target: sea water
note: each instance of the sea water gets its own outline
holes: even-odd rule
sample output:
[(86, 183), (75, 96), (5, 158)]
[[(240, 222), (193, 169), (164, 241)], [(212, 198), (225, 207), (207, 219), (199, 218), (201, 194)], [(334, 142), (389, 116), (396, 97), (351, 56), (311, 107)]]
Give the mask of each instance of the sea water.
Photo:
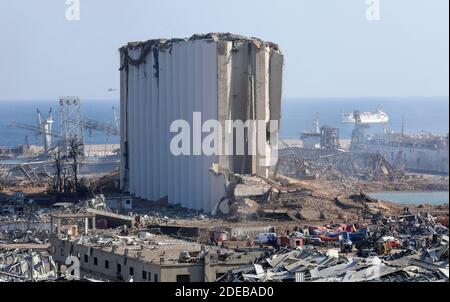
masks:
[(402, 204), (421, 205), (425, 204), (436, 205), (441, 205), (449, 203), (449, 191), (444, 191), (442, 192), (387, 192), (373, 193), (369, 195), (376, 199), (386, 201)]
[[(444, 135), (449, 132), (449, 107), (448, 98), (369, 98), (347, 99), (341, 98), (337, 99), (325, 98), (295, 98), (282, 100), (282, 114), (280, 134), (282, 139), (299, 139), (301, 131), (313, 130), (315, 115), (319, 114), (320, 124), (340, 128), (340, 138), (350, 138), (354, 125), (349, 124), (345, 125), (341, 123), (342, 112), (350, 113), (355, 110), (372, 112), (380, 108), (390, 116), (390, 128), (396, 131), (401, 131), (403, 120), (406, 132), (413, 133), (429, 132)], [(18, 101), (0, 101), (0, 146), (12, 147), (24, 143), (27, 136), (29, 144), (36, 144), (35, 135), (29, 131), (8, 126), (13, 122), (19, 122), (32, 125), (37, 124), (36, 108), (39, 108), (44, 119), (50, 108), (53, 108), (53, 117), (55, 121), (53, 131), (58, 134), (59, 128), (59, 107), (56, 100)], [(92, 100), (84, 99), (81, 106), (82, 115), (87, 118), (114, 125), (112, 106), (119, 108), (119, 100)], [(95, 131), (85, 134), (85, 144), (93, 144), (118, 143), (119, 139), (115, 137), (109, 137), (102, 132)], [(382, 132), (382, 125), (374, 125), (367, 131), (372, 132)], [(38, 144), (42, 144), (42, 138), (38, 138)]]

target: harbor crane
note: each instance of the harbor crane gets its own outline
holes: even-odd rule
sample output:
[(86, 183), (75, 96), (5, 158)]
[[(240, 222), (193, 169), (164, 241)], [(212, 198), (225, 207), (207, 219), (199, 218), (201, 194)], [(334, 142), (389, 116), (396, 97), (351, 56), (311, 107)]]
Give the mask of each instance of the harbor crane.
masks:
[(93, 131), (98, 131), (106, 133), (108, 135), (114, 136), (118, 136), (120, 135), (120, 131), (119, 126), (120, 124), (115, 106), (112, 107), (113, 115), (113, 123), (105, 123), (90, 119), (84, 119), (84, 128), (89, 131), (90, 135)]
[(118, 127), (113, 126), (109, 124), (89, 119), (84, 119), (84, 128), (89, 131), (90, 134), (93, 130), (103, 132), (109, 135), (115, 136), (119, 136), (119, 131)]
[(354, 111), (355, 128), (352, 133), (351, 146), (351, 150), (355, 150), (358, 149), (365, 139), (365, 130), (366, 130), (371, 127), (366, 123), (363, 123), (362, 121), (360, 112), (357, 110)]
[[(34, 133), (36, 138), (43, 136), (44, 138), (44, 148), (46, 154), (52, 149), (52, 138), (56, 138), (63, 143), (67, 141), (67, 139), (76, 134), (82, 139), (83, 136), (78, 129), (80, 128), (88, 131), (90, 135), (95, 131), (103, 132), (108, 136), (119, 136), (120, 134), (118, 114), (115, 107), (113, 106), (113, 123), (106, 123), (86, 118), (81, 118), (79, 112), (79, 99), (74, 97), (69, 98), (60, 98), (60, 104), (62, 108), (60, 117), (61, 121), (60, 130), (60, 134), (52, 133), (52, 126), (54, 122), (52, 115), (52, 109), (50, 109), (46, 118), (43, 120), (41, 112), (37, 107), (37, 120), (36, 125), (32, 125), (19, 122), (13, 122), (9, 126), (30, 131)], [(71, 106), (66, 105), (67, 101), (70, 105), (74, 102), (78, 105), (75, 109), (69, 108)], [(72, 114), (73, 110), (76, 114)]]
[(52, 143), (52, 137), (61, 138), (59, 135), (52, 133), (52, 126), (54, 122), (52, 115), (52, 109), (49, 110), (47, 117), (43, 121), (41, 113), (39, 109), (37, 109), (37, 125), (32, 125), (16, 122), (11, 123), (11, 126), (14, 127), (30, 131), (34, 133), (36, 137), (43, 136), (44, 138), (44, 149), (46, 153), (50, 150)]

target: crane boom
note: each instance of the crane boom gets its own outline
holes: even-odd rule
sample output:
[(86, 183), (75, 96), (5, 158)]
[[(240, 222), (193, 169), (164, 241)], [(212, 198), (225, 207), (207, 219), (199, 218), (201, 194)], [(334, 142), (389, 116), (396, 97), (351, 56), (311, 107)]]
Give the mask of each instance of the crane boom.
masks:
[(40, 128), (36, 126), (31, 125), (17, 122), (13, 122), (9, 125), (12, 127), (28, 130), (38, 135), (43, 135), (43, 134), (47, 135), (51, 135), (52, 137), (61, 138), (63, 137), (57, 134), (53, 133), (52, 133), (48, 131), (44, 131)]
[(104, 132), (110, 135), (119, 136), (119, 130), (109, 124), (93, 120), (88, 119), (84, 119), (84, 121), (83, 125), (85, 129), (90, 130), (95, 130), (99, 131)]

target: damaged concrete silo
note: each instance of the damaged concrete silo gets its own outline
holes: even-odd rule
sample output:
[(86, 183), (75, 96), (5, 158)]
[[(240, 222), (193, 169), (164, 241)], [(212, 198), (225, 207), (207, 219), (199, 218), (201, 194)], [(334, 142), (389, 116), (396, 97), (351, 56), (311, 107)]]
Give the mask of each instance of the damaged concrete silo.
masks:
[[(192, 127), (188, 142), (195, 141), (196, 131), (196, 114), (201, 116), (201, 121), (217, 120), (225, 131), (217, 132), (216, 139), (222, 143), (226, 140), (226, 134), (234, 131), (225, 121), (274, 121), (279, 125), (280, 117), (283, 58), (277, 45), (256, 39), (229, 34), (193, 35), (190, 39), (163, 39), (129, 43), (121, 48), (121, 185), (123, 189), (143, 199), (155, 201), (165, 198), (172, 204), (180, 204), (185, 207), (210, 212), (222, 200), (227, 197), (227, 185), (231, 174), (258, 174), (267, 176), (273, 142), (278, 142), (278, 127), (258, 136), (254, 143), (264, 145), (264, 152), (253, 154), (246, 146), (243, 154), (238, 152), (211, 154), (199, 153), (196, 146), (190, 146), (190, 154), (174, 155), (171, 151), (171, 141), (175, 135), (170, 131), (173, 121), (184, 120)], [(209, 134), (201, 133), (201, 140)], [(250, 140), (247, 131), (244, 140)]]

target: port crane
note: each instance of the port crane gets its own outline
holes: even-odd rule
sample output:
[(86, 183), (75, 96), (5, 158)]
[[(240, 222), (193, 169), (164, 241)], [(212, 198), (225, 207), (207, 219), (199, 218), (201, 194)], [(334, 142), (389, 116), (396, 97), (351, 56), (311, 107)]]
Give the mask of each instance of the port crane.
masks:
[(106, 123), (93, 120), (89, 119), (84, 119), (84, 128), (89, 131), (88, 132), (90, 137), (92, 136), (92, 131), (97, 131), (104, 132), (106, 135), (105, 153), (106, 153), (108, 142), (109, 144), (110, 136), (120, 136), (119, 121), (115, 106), (112, 107), (113, 115), (113, 123)]
[(93, 131), (98, 131), (106, 133), (107, 135), (118, 136), (119, 136), (119, 131), (118, 127), (113, 126), (109, 124), (89, 119), (84, 119), (84, 120), (83, 124), (85, 129), (89, 131), (90, 135)]
[[(52, 126), (54, 122), (52, 115), (52, 109), (49, 110), (47, 117), (43, 120), (41, 111), (37, 108), (37, 121), (36, 125), (32, 125), (19, 122), (14, 122), (9, 125), (13, 127), (30, 131), (34, 133), (37, 141), (37, 137), (44, 136), (44, 148), (46, 154), (52, 149), (52, 138), (55, 138), (59, 140), (65, 140), (65, 135), (59, 134), (52, 132)], [(110, 124), (86, 118), (82, 119), (82, 127), (89, 132), (90, 136), (93, 131), (98, 131), (106, 133), (108, 137), (111, 136), (119, 136), (120, 133), (119, 128), (119, 124), (120, 124), (116, 110), (116, 109), (113, 105), (113, 113), (114, 121)]]
[(365, 130), (369, 129), (370, 127), (369, 125), (362, 122), (360, 111), (356, 110), (354, 112), (355, 128), (352, 133), (351, 146), (351, 150), (355, 150), (358, 149), (365, 139)]
[(37, 125), (32, 125), (16, 122), (11, 123), (11, 126), (14, 127), (30, 131), (34, 133), (36, 137), (36, 141), (39, 136), (44, 136), (44, 149), (46, 153), (50, 150), (52, 143), (52, 137), (61, 138), (61, 136), (56, 134), (52, 133), (52, 126), (54, 122), (52, 115), (52, 111), (51, 107), (46, 118), (42, 120), (42, 115), (39, 109), (37, 109)]
[(85, 129), (89, 131), (90, 135), (93, 131), (98, 131), (106, 133), (107, 135), (118, 136), (120, 135), (119, 130), (119, 122), (118, 117), (115, 106), (112, 107), (113, 112), (113, 116), (114, 124), (110, 124), (90, 119), (84, 119), (84, 120), (83, 124)]

